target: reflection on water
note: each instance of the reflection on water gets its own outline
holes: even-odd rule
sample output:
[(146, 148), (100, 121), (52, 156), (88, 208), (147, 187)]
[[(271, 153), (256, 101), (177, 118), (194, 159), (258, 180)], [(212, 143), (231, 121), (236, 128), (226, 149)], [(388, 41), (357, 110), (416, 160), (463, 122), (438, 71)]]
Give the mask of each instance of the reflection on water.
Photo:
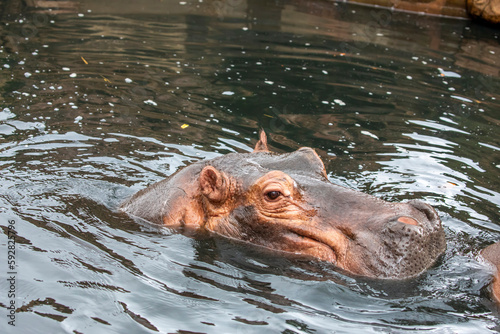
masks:
[[(5, 6), (0, 34), (0, 162), (1, 166), (0, 219), (5, 236), (9, 219), (17, 225), (17, 326), (24, 332), (163, 332), (250, 333), (263, 331), (288, 333), (369, 332), (490, 332), (499, 324), (484, 288), (489, 280), (488, 271), (476, 259), (479, 249), (499, 238), (499, 124), (499, 32), (460, 20), (430, 18), (344, 4), (316, 1), (226, 1), (147, 2), (131, 7), (120, 2), (63, 2), (57, 8), (19, 9)], [(273, 150), (284, 152), (311, 145), (323, 156), (331, 181), (395, 201), (420, 198), (437, 207), (446, 229), (448, 249), (437, 265), (419, 278), (402, 282), (381, 282), (350, 278), (324, 264), (286, 257), (207, 235), (190, 238), (156, 226), (140, 225), (114, 210), (128, 195), (192, 162), (230, 152), (251, 151), (260, 126), (268, 132)], [(0, 303), (4, 310), (11, 301), (2, 293)], [(3, 318), (2, 332), (14, 332)]]

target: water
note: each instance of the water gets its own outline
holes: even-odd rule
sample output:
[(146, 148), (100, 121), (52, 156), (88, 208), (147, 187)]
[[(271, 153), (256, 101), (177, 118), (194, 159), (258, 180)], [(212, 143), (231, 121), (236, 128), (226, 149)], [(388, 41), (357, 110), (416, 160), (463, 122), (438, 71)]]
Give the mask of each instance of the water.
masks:
[[(340, 3), (305, 1), (142, 2), (135, 6), (105, 2), (63, 3), (59, 9), (3, 12), (0, 55), (0, 147), (1, 181), (0, 185), (1, 273), (1, 333), (148, 333), (259, 333), (380, 333), (486, 333), (495, 331), (500, 322), (488, 296), (489, 271), (477, 257), (480, 249), (499, 239), (500, 97), (499, 60), (499, 31), (461, 20), (420, 16)], [(315, 148), (324, 160), (331, 181), (394, 201), (420, 198), (435, 206), (445, 226), (448, 249), (436, 266), (416, 279), (400, 282), (369, 281), (345, 276), (327, 265), (279, 255), (207, 235), (191, 238), (167, 229), (137, 223), (115, 211), (120, 202), (138, 190), (192, 162), (231, 152), (248, 152), (254, 147), (259, 127), (268, 131), (271, 149), (285, 153), (306, 145)], [(15, 298), (8, 297), (8, 224), (16, 228)], [(15, 328), (8, 324), (7, 309), (13, 299), (16, 305)]]

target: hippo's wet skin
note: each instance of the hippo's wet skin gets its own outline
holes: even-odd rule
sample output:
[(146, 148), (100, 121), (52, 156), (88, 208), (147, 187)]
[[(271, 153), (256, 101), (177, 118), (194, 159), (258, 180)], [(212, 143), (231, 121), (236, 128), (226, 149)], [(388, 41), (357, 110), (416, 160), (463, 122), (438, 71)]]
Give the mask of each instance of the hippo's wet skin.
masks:
[(482, 250), (481, 255), (484, 259), (494, 266), (494, 277), (490, 286), (491, 294), (493, 298), (500, 310), (500, 242), (496, 243), (491, 245)]
[(179, 171), (170, 177), (139, 192), (122, 204), (121, 209), (130, 215), (152, 222), (187, 229), (203, 228), (221, 235), (272, 249), (304, 255), (330, 262), (352, 274), (378, 278), (404, 278), (416, 276), (431, 266), (445, 249), (444, 232), (439, 218), (432, 207), (420, 201), (411, 201), (407, 203), (390, 203), (369, 195), (333, 184), (327, 179), (324, 165), (312, 148), (302, 148), (290, 154), (276, 154), (268, 151), (266, 137), (263, 131), (253, 153), (234, 153), (193, 164)]

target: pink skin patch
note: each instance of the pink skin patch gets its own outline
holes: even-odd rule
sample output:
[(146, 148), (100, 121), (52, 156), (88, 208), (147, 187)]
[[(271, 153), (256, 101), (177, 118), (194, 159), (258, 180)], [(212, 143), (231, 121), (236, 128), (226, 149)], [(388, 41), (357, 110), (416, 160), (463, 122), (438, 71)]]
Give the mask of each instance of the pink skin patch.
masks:
[(408, 217), (403, 216), (403, 217), (398, 218), (398, 220), (399, 222), (407, 224), (412, 225), (418, 226), (419, 225), (417, 221), (415, 219)]

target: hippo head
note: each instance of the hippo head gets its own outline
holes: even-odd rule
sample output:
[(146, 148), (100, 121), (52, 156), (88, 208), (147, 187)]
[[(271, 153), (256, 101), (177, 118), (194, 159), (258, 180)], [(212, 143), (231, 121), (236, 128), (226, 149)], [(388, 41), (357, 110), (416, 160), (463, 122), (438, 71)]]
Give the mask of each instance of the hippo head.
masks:
[(302, 148), (289, 154), (276, 154), (268, 151), (266, 136), (262, 133), (253, 153), (234, 153), (190, 165), (172, 176), (141, 191), (123, 204), (121, 209), (133, 216), (170, 226), (191, 229), (203, 228), (218, 234), (275, 250), (304, 255), (331, 263), (351, 274), (375, 278), (406, 278), (416, 276), (432, 265), (445, 248), (444, 232), (439, 218), (432, 206), (416, 200), (405, 203), (390, 203), (369, 195), (334, 184), (329, 181), (322, 161), (312, 148)]

